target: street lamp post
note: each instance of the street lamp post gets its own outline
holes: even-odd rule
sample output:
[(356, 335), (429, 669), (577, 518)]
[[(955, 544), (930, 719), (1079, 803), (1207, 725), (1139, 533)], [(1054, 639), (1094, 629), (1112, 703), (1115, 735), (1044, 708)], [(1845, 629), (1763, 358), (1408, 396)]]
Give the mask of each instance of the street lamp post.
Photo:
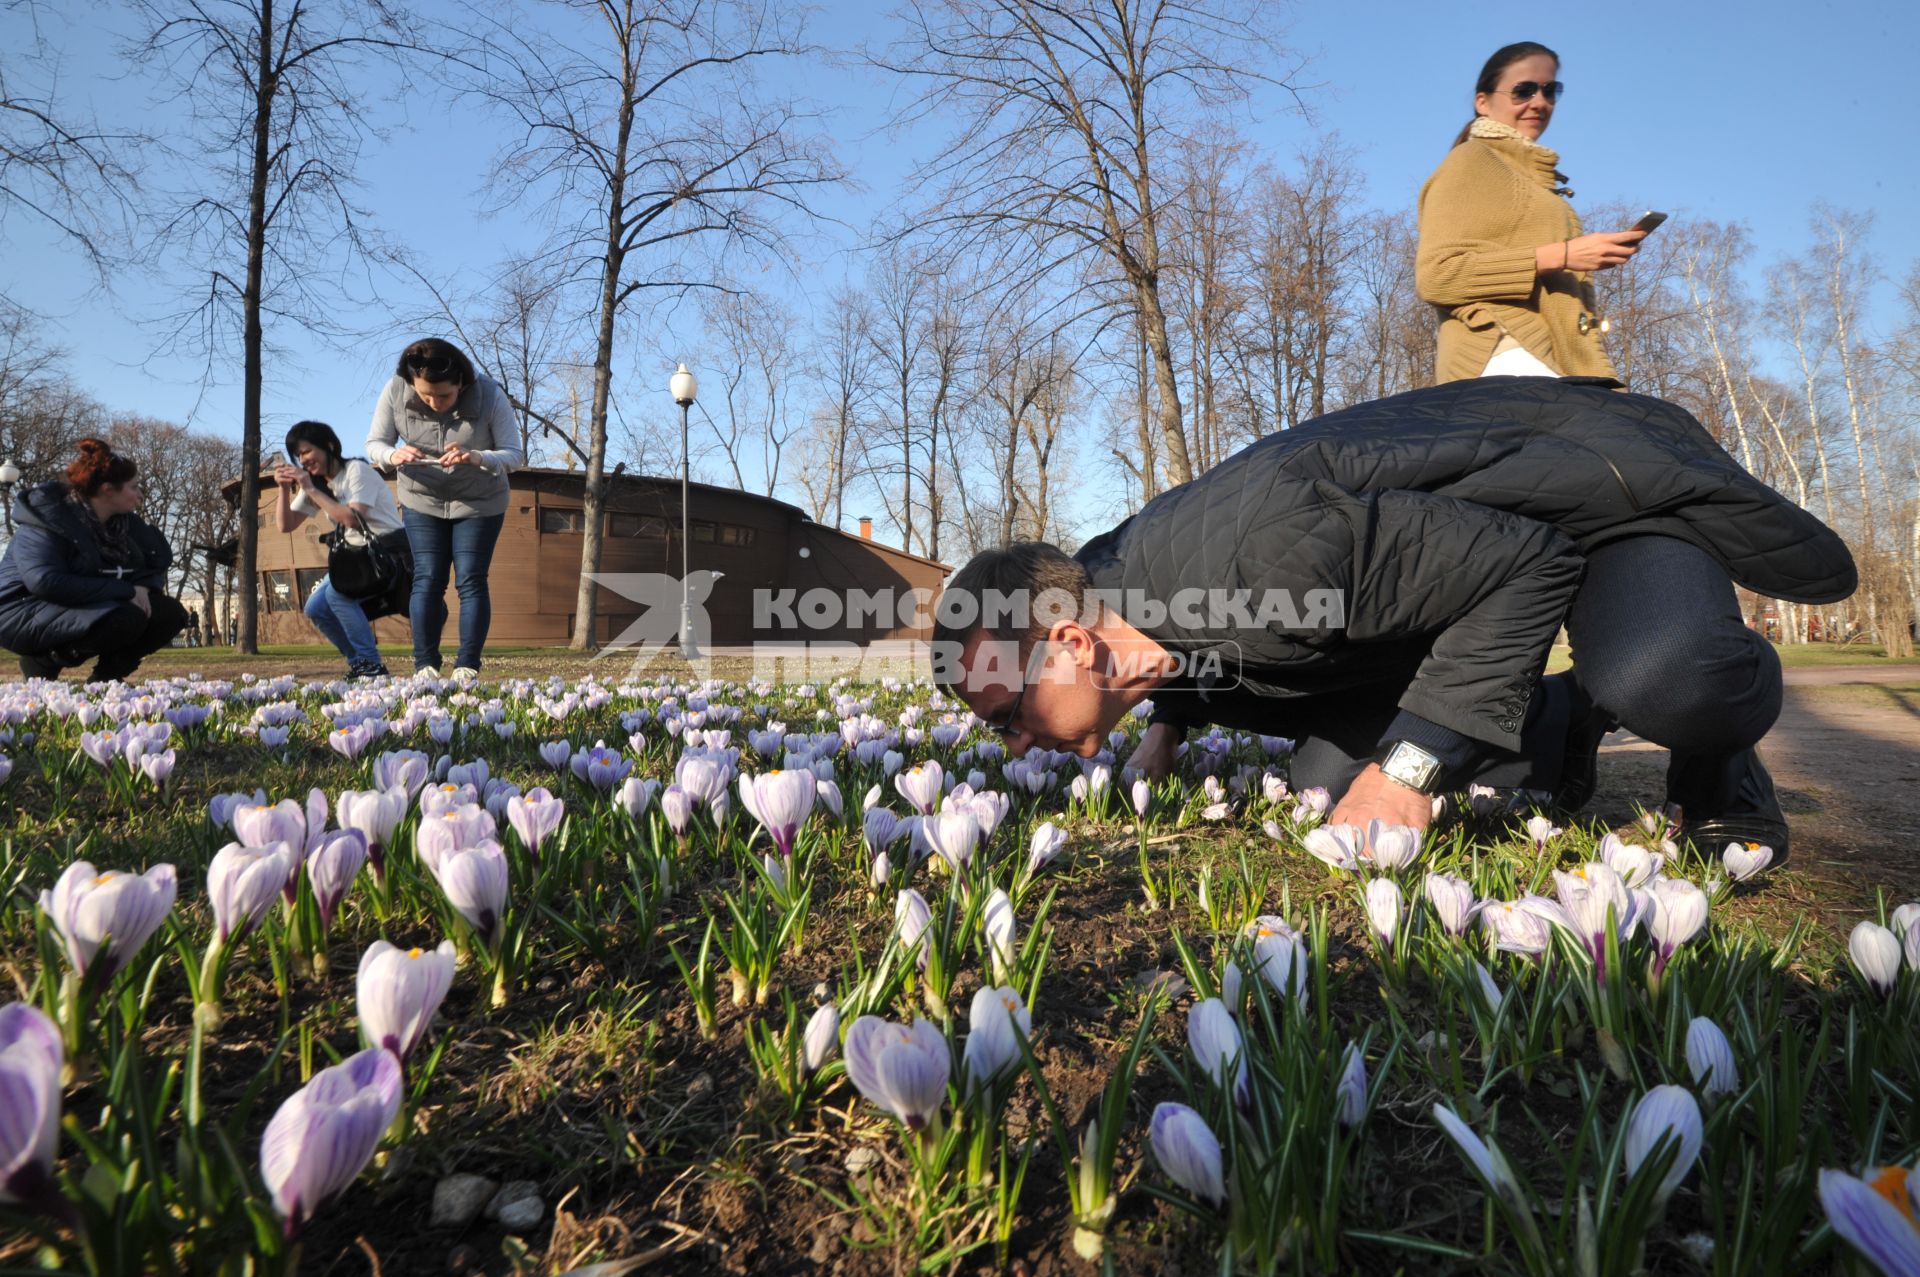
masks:
[(0, 506), (4, 506), (4, 525), (9, 538), (13, 530), (11, 518), (12, 490), (22, 477), (22, 470), (9, 458), (0, 462)]
[(690, 482), (689, 411), (697, 396), (697, 380), (681, 362), (670, 381), (670, 393), (681, 410), (682, 436), (682, 596), (680, 634), (680, 648), (683, 658), (690, 660), (699, 655), (692, 625), (690, 601), (690, 529), (689, 498)]

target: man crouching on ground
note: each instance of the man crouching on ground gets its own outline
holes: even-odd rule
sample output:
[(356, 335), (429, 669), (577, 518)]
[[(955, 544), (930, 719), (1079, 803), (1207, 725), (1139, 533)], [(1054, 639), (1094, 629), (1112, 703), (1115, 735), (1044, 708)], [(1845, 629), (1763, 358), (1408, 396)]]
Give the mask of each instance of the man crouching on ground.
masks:
[[(1187, 728), (1209, 724), (1295, 738), (1294, 787), (1325, 786), (1336, 799), (1333, 823), (1427, 825), (1433, 796), (1475, 783), (1549, 791), (1570, 812), (1592, 797), (1599, 740), (1618, 725), (1670, 750), (1666, 795), (1686, 835), (1710, 852), (1730, 841), (1764, 842), (1786, 858), (1788, 826), (1755, 747), (1779, 714), (1782, 682), (1778, 656), (1741, 618), (1734, 583), (1790, 602), (1829, 603), (1851, 595), (1857, 579), (1847, 546), (1818, 520), (1748, 474), (1680, 407), (1575, 379), (1494, 378), (1448, 384), (1350, 408), (1260, 440), (1069, 555), (1045, 543), (1022, 543), (978, 554), (948, 581), (936, 613), (934, 676), (1021, 753), (1035, 745), (1093, 756), (1125, 713), (1150, 696), (1155, 711), (1130, 764), (1163, 777)], [(1565, 625), (1575, 667), (1543, 679), (1551, 643)]]

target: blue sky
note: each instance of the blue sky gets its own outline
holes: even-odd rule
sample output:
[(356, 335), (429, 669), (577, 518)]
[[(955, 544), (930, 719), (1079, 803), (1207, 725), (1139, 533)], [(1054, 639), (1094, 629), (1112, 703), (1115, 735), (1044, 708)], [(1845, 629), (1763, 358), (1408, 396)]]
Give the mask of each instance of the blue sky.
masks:
[[(1305, 59), (1295, 78), (1309, 113), (1304, 117), (1283, 93), (1264, 93), (1240, 119), (1243, 133), (1280, 165), (1317, 132), (1335, 130), (1358, 151), (1372, 205), (1406, 208), (1468, 114), (1472, 80), (1486, 54), (1509, 39), (1535, 39), (1559, 50), (1568, 91), (1548, 135), (1584, 204), (1609, 201), (1749, 225), (1755, 247), (1754, 278), (1773, 257), (1805, 247), (1808, 208), (1815, 199), (1875, 215), (1873, 243), (1889, 276), (1903, 275), (1920, 250), (1920, 146), (1913, 138), (1912, 60), (1920, 44), (1920, 5), (1909, 0), (1615, 3), (1518, 7), (1376, 1), (1302, 4), (1289, 10), (1286, 42)], [(155, 338), (135, 320), (167, 304), (149, 281), (128, 273), (103, 294), (69, 247), (17, 213), (4, 224), (0, 279), (7, 291), (52, 320), (52, 336), (70, 353), (69, 370), (109, 407), (178, 420), (238, 437), (241, 400), (237, 367), (203, 389), (197, 362), (150, 356)], [(376, 106), (392, 137), (365, 149), (361, 198), (382, 234), (413, 252), (431, 273), (468, 274), (476, 284), (507, 251), (533, 245), (537, 232), (514, 213), (479, 217), (501, 125), (490, 116), (423, 97), (399, 112)], [(896, 138), (878, 129), (898, 86), (858, 66), (791, 65), (791, 80), (832, 112), (836, 146), (865, 188), (827, 199), (826, 212), (858, 228), (893, 199), (912, 160), (934, 141), (931, 130)], [(335, 348), (283, 323), (272, 334), (293, 356), (267, 369), (268, 431), (309, 415), (357, 432), (402, 340), (385, 334)], [(110, 123), (130, 117), (164, 130), (178, 114), (116, 61), (120, 11), (103, 7), (39, 15), (63, 60), (62, 97)], [(699, 366), (698, 336), (666, 322), (628, 341), (617, 375), (631, 378), (621, 404), (629, 420), (655, 412), (670, 425), (665, 379), (677, 357)], [(804, 241), (784, 285), (799, 310), (824, 305), (833, 285), (862, 273), (850, 233), (831, 228)], [(830, 47), (886, 38), (885, 6), (847, 3), (815, 13), (811, 36)], [(395, 285), (376, 305), (340, 319), (371, 332), (421, 304)], [(427, 3), (424, 26), (457, 20), (457, 10)], [(0, 42), (17, 41), (20, 11), (0, 16)], [(444, 161), (420, 161), (423, 132)], [(1871, 313), (1886, 318), (1888, 289)]]

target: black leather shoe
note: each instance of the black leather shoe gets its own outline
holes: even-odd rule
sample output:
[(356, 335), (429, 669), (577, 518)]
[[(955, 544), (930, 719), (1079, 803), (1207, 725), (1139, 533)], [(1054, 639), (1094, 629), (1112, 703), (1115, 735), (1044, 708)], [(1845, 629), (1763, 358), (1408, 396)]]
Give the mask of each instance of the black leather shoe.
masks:
[(1759, 760), (1757, 750), (1748, 751), (1746, 765), (1734, 797), (1724, 812), (1696, 816), (1683, 808), (1681, 831), (1704, 855), (1717, 860), (1729, 842), (1754, 843), (1771, 847), (1774, 853), (1769, 868), (1776, 869), (1787, 861), (1789, 850), (1789, 828), (1771, 777)]
[(19, 664), (23, 677), (30, 679), (37, 678), (49, 680), (57, 680), (63, 667), (61, 663), (51, 658), (51, 654), (39, 654), (35, 655), (20, 655)]
[(1558, 786), (1553, 795), (1554, 807), (1569, 813), (1579, 811), (1590, 801), (1597, 787), (1597, 751), (1604, 737), (1619, 726), (1618, 720), (1597, 706), (1576, 689), (1572, 689), (1576, 706), (1570, 714)]

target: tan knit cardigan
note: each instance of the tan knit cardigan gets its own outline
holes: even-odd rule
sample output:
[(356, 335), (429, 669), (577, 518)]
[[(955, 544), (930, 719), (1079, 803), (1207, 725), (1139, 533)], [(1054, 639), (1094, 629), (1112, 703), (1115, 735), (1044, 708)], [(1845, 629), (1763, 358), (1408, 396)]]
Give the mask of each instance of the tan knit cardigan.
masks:
[(1582, 335), (1579, 324), (1582, 313), (1597, 318), (1590, 274), (1562, 270), (1536, 276), (1534, 248), (1582, 235), (1581, 225), (1569, 202), (1553, 189), (1566, 181), (1556, 170), (1558, 155), (1505, 125), (1482, 116), (1474, 121), (1469, 139), (1454, 148), (1420, 191), (1416, 287), (1421, 297), (1441, 311), (1435, 379), (1440, 382), (1480, 377), (1503, 332), (1563, 375), (1616, 376), (1595, 325)]

